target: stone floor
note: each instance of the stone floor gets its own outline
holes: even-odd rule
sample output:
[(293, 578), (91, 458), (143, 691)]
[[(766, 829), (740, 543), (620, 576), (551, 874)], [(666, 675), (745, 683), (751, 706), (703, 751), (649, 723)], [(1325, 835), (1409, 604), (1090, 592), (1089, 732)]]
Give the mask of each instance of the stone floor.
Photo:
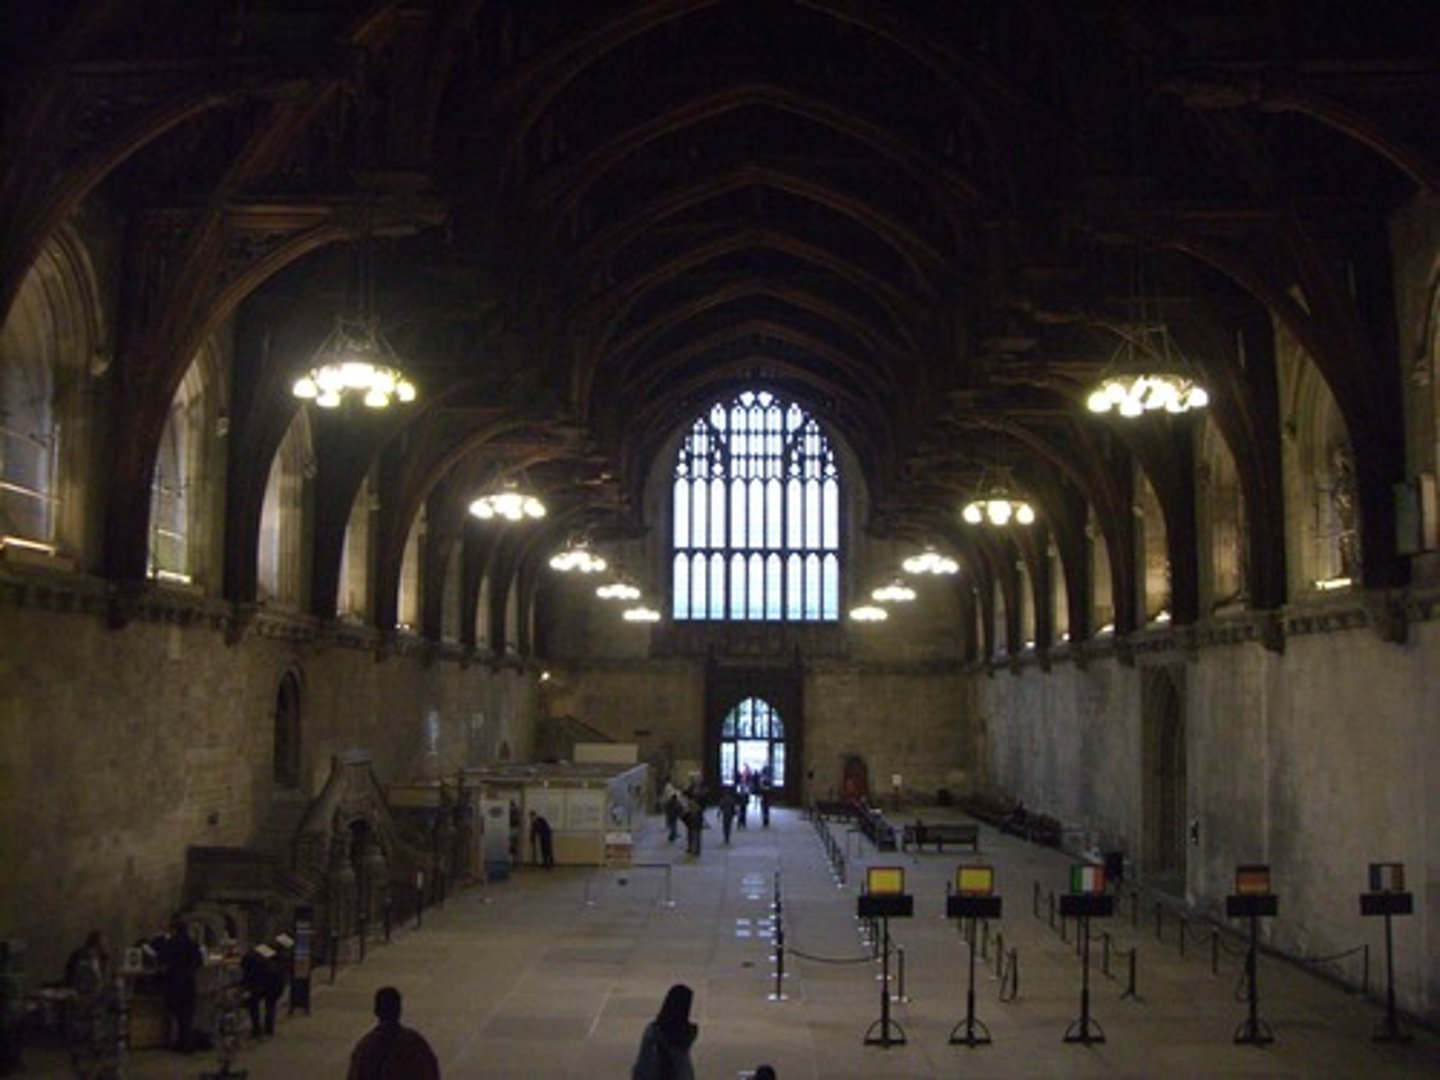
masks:
[[(1106, 1038), (1087, 1044), (1063, 1040), (1081, 1012), (1081, 968), (1072, 924), (1063, 936), (1049, 919), (1049, 896), (1064, 889), (1070, 857), (984, 828), (979, 860), (993, 864), (1005, 907), (978, 956), (975, 1010), (994, 1042), (972, 1047), (949, 1041), (965, 1032), (968, 950), (957, 925), (943, 918), (946, 883), (969, 853), (877, 854), (865, 839), (835, 824), (831, 836), (849, 852), (849, 886), (838, 885), (816, 827), (796, 811), (777, 810), (771, 828), (739, 831), (727, 848), (712, 828), (702, 857), (691, 859), (651, 821), (637, 843), (636, 867), (626, 873), (562, 867), (549, 872), (527, 869), (502, 882), (468, 888), (370, 952), (363, 964), (319, 972), (310, 1014), (283, 1015), (275, 1037), (243, 1046), (233, 1066), (255, 1080), (342, 1077), (352, 1044), (370, 1027), (373, 990), (392, 983), (405, 994), (405, 1021), (428, 1036), (448, 1078), (627, 1077), (641, 1031), (674, 981), (692, 985), (700, 1036), (693, 1053), (698, 1077), (731, 1080), (768, 1061), (782, 1079), (863, 1077), (1212, 1076), (1337, 1077), (1440, 1076), (1440, 1038), (1420, 1030), (1409, 1045), (1371, 1041), (1383, 1010), (1327, 980), (1263, 954), (1259, 966), (1259, 1015), (1274, 1033), (1269, 1046), (1235, 1045), (1232, 1037), (1247, 1015), (1238, 942), (1223, 938), (1215, 975), (1208, 927), (1192, 926), (1186, 956), (1179, 955), (1177, 922), (1169, 921), (1157, 942), (1152, 900), (1140, 900), (1134, 925), (1126, 897), (1116, 918), (1095, 923), (1091, 957), (1091, 1031)], [(916, 916), (890, 922), (891, 938), (904, 953), (904, 997), (892, 964), (891, 1046), (867, 1044), (867, 1036), (883, 1040), (880, 969), (855, 917), (857, 885), (867, 864), (904, 866)], [(195, 1077), (218, 1066), (214, 1052), (186, 1056), (155, 1050), (132, 1053), (123, 1065), (125, 1077)], [(24, 1076), (70, 1076), (59, 1054), (41, 1047), (27, 1049)], [(778, 1002), (774, 958), (776, 878), (787, 957)], [(1009, 972), (997, 979), (995, 957), (1015, 949), (1018, 990)], [(1126, 996), (1130, 948), (1137, 948), (1137, 995)], [(1357, 943), (1380, 935), (1357, 918)]]

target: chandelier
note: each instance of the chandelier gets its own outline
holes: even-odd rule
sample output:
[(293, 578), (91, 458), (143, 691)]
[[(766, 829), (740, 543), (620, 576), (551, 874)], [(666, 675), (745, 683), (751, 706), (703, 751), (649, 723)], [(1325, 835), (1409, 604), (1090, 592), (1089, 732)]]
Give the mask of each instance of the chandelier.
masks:
[(1206, 407), (1210, 395), (1197, 381), (1188, 363), (1174, 346), (1165, 323), (1149, 323), (1115, 328), (1123, 339), (1087, 400), (1089, 410), (1098, 414), (1114, 411), (1126, 418), (1140, 417), (1149, 411), (1179, 414)]
[(1181, 414), (1208, 406), (1209, 394), (1199, 381), (1195, 371), (1172, 340), (1168, 324), (1161, 315), (1150, 279), (1145, 254), (1138, 242), (1130, 254), (1128, 315), (1124, 324), (1108, 326), (1121, 340), (1085, 401), (1089, 410), (1101, 415), (1114, 411), (1126, 419), (1156, 412)]
[(313, 355), (311, 368), (292, 385), (293, 396), (327, 409), (338, 408), (346, 399), (358, 396), (369, 409), (386, 409), (394, 400), (405, 404), (416, 399), (416, 389), (403, 372), (397, 355), (382, 332), (375, 308), (371, 252), (372, 238), (368, 211), (356, 253), (346, 313), (337, 316), (335, 326)]
[(951, 575), (958, 572), (960, 566), (956, 560), (941, 555), (932, 548), (928, 548), (921, 554), (909, 557), (903, 561), (902, 566), (905, 573), (913, 575), (927, 574), (940, 575)]
[(628, 622), (654, 623), (659, 621), (661, 617), (660, 612), (643, 604), (623, 611), (623, 619)]
[(1030, 525), (1035, 521), (1035, 512), (1029, 502), (1019, 497), (1012, 491), (1007, 472), (992, 473), (987, 477), (983, 476), (974, 498), (963, 507), (961, 514), (964, 521), (972, 525), (987, 524), (997, 527), (1004, 527), (1011, 524)]
[(549, 564), (552, 568), (560, 572), (575, 572), (586, 574), (602, 572), (607, 569), (609, 564), (604, 558), (591, 553), (587, 545), (582, 541), (572, 541), (567, 548), (551, 557)]
[(889, 614), (886, 609), (877, 605), (861, 605), (851, 610), (849, 614), (851, 619), (858, 622), (881, 622), (889, 619)]
[(358, 395), (368, 408), (383, 409), (395, 401), (407, 404), (416, 398), (416, 389), (398, 366), (398, 359), (373, 319), (353, 320), (338, 316), (335, 328), (316, 351), (314, 366), (293, 385), (293, 395), (299, 399), (312, 401), (321, 408), (337, 408), (349, 394)]
[(520, 491), (513, 481), (507, 481), (501, 491), (480, 497), (470, 503), (469, 512), (479, 520), (500, 520), (513, 523), (543, 518), (546, 514), (546, 507), (536, 496)]
[(596, 592), (597, 597), (608, 600), (638, 600), (642, 594), (639, 588), (627, 581), (619, 580), (597, 587)]
[(916, 596), (915, 590), (903, 582), (897, 579), (888, 584), (872, 590), (871, 598), (878, 603), (910, 602), (914, 600)]

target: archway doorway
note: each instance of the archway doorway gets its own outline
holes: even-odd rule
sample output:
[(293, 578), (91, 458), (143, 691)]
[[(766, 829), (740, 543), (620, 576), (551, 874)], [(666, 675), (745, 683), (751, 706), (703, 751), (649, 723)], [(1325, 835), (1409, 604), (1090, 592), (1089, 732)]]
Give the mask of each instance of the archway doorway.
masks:
[(1187, 806), (1186, 779), (1186, 745), (1183, 700), (1179, 687), (1184, 669), (1158, 668), (1149, 673), (1142, 687), (1143, 745), (1143, 824), (1145, 871), (1152, 884), (1179, 894), (1184, 894), (1187, 874), (1186, 819)]
[(720, 742), (720, 784), (733, 787), (743, 780), (752, 781), (757, 777), (771, 788), (784, 788), (786, 784), (786, 741), (784, 720), (772, 704), (758, 697), (750, 697), (738, 703), (722, 720)]
[(773, 802), (803, 804), (806, 777), (803, 771), (803, 719), (802, 698), (803, 672), (798, 661), (788, 666), (731, 666), (712, 659), (707, 669), (705, 732), (705, 776), (710, 785), (732, 784), (748, 765), (753, 775), (769, 767)]
[(843, 802), (864, 802), (869, 800), (868, 775), (868, 768), (862, 757), (851, 755), (844, 760), (840, 797)]

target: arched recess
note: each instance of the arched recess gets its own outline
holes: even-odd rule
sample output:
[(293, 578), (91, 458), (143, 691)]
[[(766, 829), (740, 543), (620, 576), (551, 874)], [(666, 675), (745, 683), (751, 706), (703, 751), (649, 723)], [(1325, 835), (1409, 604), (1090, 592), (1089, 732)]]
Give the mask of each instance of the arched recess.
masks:
[(110, 359), (109, 335), (92, 256), (73, 224), (56, 231), (24, 278), (0, 334), (0, 548), (62, 554), (82, 564), (93, 561), (89, 540), (87, 493), (96, 490), (91, 474), (93, 427), (91, 382), (106, 372)]
[(743, 715), (748, 707), (755, 716), (755, 710), (744, 703), (763, 702), (766, 716), (778, 716), (783, 727), (783, 776), (777, 776), (773, 791), (777, 801), (797, 805), (807, 798), (804, 748), (803, 669), (798, 659), (790, 665), (728, 665), (711, 658), (706, 669), (705, 712), (703, 723), (705, 779), (717, 784), (721, 776), (722, 748), (727, 720)]
[(257, 553), (257, 601), (303, 610), (306, 598), (308, 559), (306, 519), (309, 489), (315, 473), (309, 416), (304, 409), (297, 411), (273, 458), (262, 506)]
[(347, 621), (368, 623), (371, 615), (371, 562), (376, 514), (379, 508), (379, 498), (372, 472), (368, 473), (354, 500), (346, 526), (339, 568), (339, 587), (337, 593), (337, 616)]
[(1186, 822), (1188, 814), (1186, 722), (1183, 691), (1185, 670), (1182, 664), (1146, 669), (1141, 685), (1142, 761), (1142, 847), (1145, 878), (1157, 887), (1183, 894), (1187, 872)]
[(1202, 599), (1202, 610), (1215, 611), (1240, 608), (1246, 603), (1249, 574), (1249, 532), (1243, 490), (1234, 456), (1212, 416), (1206, 416), (1197, 433), (1197, 515), (1202, 554), (1200, 563)]
[(289, 790), (300, 787), (302, 778), (302, 700), (300, 680), (294, 671), (286, 671), (280, 681), (277, 692), (273, 724), (273, 781), (277, 788)]
[(1169, 560), (1165, 518), (1160, 501), (1147, 475), (1137, 463), (1135, 470), (1134, 489), (1136, 501), (1133, 510), (1140, 523), (1136, 533), (1140, 549), (1137, 555), (1141, 569), (1138, 579), (1142, 595), (1137, 598), (1143, 624), (1151, 623), (1171, 613), (1171, 565)]
[(424, 548), (428, 520), (426, 509), (422, 506), (412, 525), (404, 546), (398, 585), (396, 628), (418, 634), (420, 630), (422, 602), (424, 589), (422, 575), (429, 569), (422, 566), (421, 552)]
[(1317, 367), (1281, 323), (1277, 331), (1277, 366), (1282, 392), (1282, 464), (1284, 476), (1287, 564), (1290, 568), (1289, 594), (1295, 599), (1359, 583), (1362, 565), (1356, 456), (1337, 403)]
[(159, 444), (151, 490), (151, 511), (147, 557), (147, 576), (158, 581), (194, 585), (211, 592), (219, 585), (220, 546), (225, 468), (223, 441), (227, 433), (224, 364), (217, 346), (212, 340), (197, 355), (177, 389)]
[(1050, 597), (1052, 612), (1052, 625), (1053, 643), (1069, 642), (1071, 634), (1067, 580), (1057, 544), (1053, 538), (1047, 539), (1044, 555), (1049, 567)]
[(1090, 598), (1091, 624), (1094, 633), (1115, 632), (1115, 610), (1109, 546), (1105, 542), (1093, 506), (1089, 510), (1085, 532), (1091, 552), (1090, 578), (1091, 582)]

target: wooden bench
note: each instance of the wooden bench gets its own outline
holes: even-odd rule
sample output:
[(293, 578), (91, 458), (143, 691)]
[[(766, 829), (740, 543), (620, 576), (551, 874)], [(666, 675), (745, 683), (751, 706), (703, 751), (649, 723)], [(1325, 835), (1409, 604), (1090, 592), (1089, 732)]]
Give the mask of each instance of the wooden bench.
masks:
[(902, 849), (912, 846), (921, 849), (929, 845), (934, 845), (937, 851), (943, 851), (946, 844), (969, 846), (974, 853), (979, 851), (979, 825), (972, 823), (948, 823), (928, 824), (918, 823), (905, 825), (902, 834)]
[(857, 809), (854, 803), (846, 801), (836, 801), (818, 800), (813, 805), (813, 815), (820, 820), (841, 820), (845, 821), (854, 820), (857, 814)]
[(897, 837), (895, 828), (885, 818), (882, 812), (876, 809), (862, 808), (858, 820), (862, 831), (880, 851), (895, 851), (897, 846)]

